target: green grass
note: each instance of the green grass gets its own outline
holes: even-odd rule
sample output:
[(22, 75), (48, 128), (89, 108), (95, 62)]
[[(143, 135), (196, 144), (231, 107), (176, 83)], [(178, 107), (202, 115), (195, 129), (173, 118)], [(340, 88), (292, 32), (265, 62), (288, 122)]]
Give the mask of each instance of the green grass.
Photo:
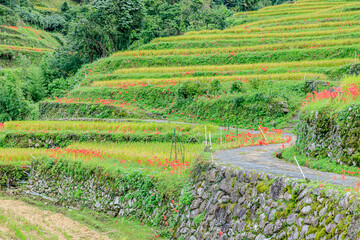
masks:
[(320, 171), (334, 173), (339, 174), (343, 174), (343, 170), (345, 170), (345, 175), (354, 176), (351, 174), (347, 172), (355, 172), (357, 177), (359, 171), (359, 167), (344, 165), (340, 165), (330, 159), (330, 158), (322, 156), (316, 157), (309, 157), (297, 150), (298, 149), (294, 146), (295, 147), (286, 148), (282, 153), (282, 158), (294, 164), (296, 164), (294, 157), (295, 156), (301, 166), (308, 167), (312, 169), (318, 170)]
[(314, 111), (318, 111), (320, 112), (325, 109), (330, 112), (338, 112), (347, 109), (350, 105), (355, 104), (359, 104), (360, 100), (358, 96), (353, 96), (349, 94), (348, 90), (354, 83), (356, 87), (360, 86), (360, 76), (357, 76), (345, 76), (340, 82), (339, 87), (343, 93), (338, 95), (334, 98), (321, 99), (317, 99), (314, 101), (306, 101), (305, 105), (302, 108), (302, 112), (306, 114)]
[[(105, 234), (111, 239), (132, 240), (155, 239), (158, 231), (160, 230), (155, 227), (149, 227), (134, 219), (120, 218), (116, 218), (105, 215), (105, 214), (86, 209), (80, 210), (71, 210), (58, 206), (53, 205), (26, 197), (22, 197), (20, 198), (16, 197), (0, 196), (4, 199), (16, 199), (24, 202), (31, 206), (54, 213), (59, 213), (96, 231)], [(10, 221), (11, 223), (11, 229), (15, 232), (15, 236), (19, 239), (28, 239), (25, 234), (35, 232), (44, 239), (56, 239), (58, 237), (49, 233), (43, 234), (44, 229), (41, 229), (41, 226), (34, 226), (28, 223), (20, 224), (16, 221), (20, 220), (15, 218), (16, 222), (11, 220), (12, 217), (0, 213), (0, 222), (3, 224)], [(46, 236), (50, 234), (50, 238)]]
[(34, 224), (27, 220), (9, 211), (5, 211), (4, 209), (0, 209), (0, 221), (2, 228), (6, 228), (6, 232), (0, 231), (0, 237), (4, 237), (6, 239), (19, 239), (23, 240), (32, 239), (58, 239), (58, 235), (48, 232), (46, 228), (37, 224)]
[[(60, 10), (60, 9), (62, 5), (65, 1), (66, 0), (33, 0), (35, 6), (46, 8), (55, 9)], [(71, 6), (77, 5), (77, 3), (71, 0), (67, 0), (67, 3)]]

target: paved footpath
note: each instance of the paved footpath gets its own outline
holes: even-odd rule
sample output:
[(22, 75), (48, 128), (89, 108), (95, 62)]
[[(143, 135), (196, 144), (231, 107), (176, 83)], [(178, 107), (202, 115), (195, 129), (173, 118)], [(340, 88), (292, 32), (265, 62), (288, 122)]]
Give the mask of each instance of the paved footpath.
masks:
[[(285, 161), (272, 156), (275, 152), (282, 148), (282, 144), (269, 144), (269, 145), (246, 147), (224, 150), (215, 152), (214, 157), (215, 161), (218, 161), (222, 163), (235, 165), (244, 169), (253, 170), (279, 175), (284, 175), (291, 178), (304, 179), (297, 165)], [(311, 180), (319, 180), (324, 184), (328, 183), (345, 186), (345, 187), (354, 186), (360, 180), (355, 177), (345, 176), (345, 180), (342, 180), (342, 175), (314, 170), (306, 167), (301, 167), (305, 177)], [(296, 139), (295, 135), (288, 133), (284, 133), (284, 136), (291, 136), (293, 140), (289, 143), (284, 143), (285, 147), (290, 147), (290, 145), (295, 143)], [(336, 180), (334, 180), (334, 176), (336, 176)]]

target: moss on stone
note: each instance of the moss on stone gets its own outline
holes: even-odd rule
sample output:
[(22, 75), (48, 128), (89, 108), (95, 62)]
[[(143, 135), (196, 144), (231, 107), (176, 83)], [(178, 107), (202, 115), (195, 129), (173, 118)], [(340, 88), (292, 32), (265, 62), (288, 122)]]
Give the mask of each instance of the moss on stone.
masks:
[(325, 223), (326, 225), (330, 223), (331, 221), (332, 223), (334, 219), (334, 215), (333, 217), (332, 215), (328, 217), (325, 221)]
[(235, 176), (233, 179), (232, 177), (231, 186), (232, 187), (236, 186), (235, 185), (235, 181), (236, 183), (237, 179)]
[(220, 204), (220, 208), (224, 208), (228, 207), (230, 203), (222, 203), (224, 204)]
[(233, 203), (230, 209), (231, 213), (233, 212), (233, 208), (235, 207), (236, 203)]
[(294, 202), (290, 202), (292, 203), (289, 203), (286, 209), (287, 214), (288, 213), (292, 212), (292, 210), (296, 208), (296, 203)]
[(270, 186), (268, 185), (263, 181), (261, 182), (257, 185), (256, 189), (258, 193), (264, 193), (264, 192), (269, 190), (270, 188)]
[(196, 227), (198, 227), (203, 220), (205, 216), (206, 212), (205, 210), (204, 212), (196, 216), (193, 221)]
[(306, 233), (306, 235), (312, 234), (317, 232), (318, 230), (318, 228), (312, 226), (311, 225)]
[(326, 237), (326, 232), (325, 228), (321, 229), (316, 232), (315, 240), (319, 240), (323, 238), (325, 235)]

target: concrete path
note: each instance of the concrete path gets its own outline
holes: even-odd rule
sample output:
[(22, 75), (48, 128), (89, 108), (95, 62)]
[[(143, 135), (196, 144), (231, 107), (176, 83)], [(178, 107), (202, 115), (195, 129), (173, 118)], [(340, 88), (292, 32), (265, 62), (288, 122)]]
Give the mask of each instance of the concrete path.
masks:
[[(270, 145), (246, 147), (224, 150), (215, 152), (214, 157), (215, 160), (225, 164), (230, 164), (238, 166), (244, 169), (254, 170), (277, 175), (284, 175), (291, 178), (304, 179), (297, 165), (285, 161), (272, 156), (275, 152), (282, 148), (282, 144), (270, 144)], [(360, 179), (355, 177), (345, 176), (345, 180), (342, 180), (342, 175), (314, 170), (306, 167), (301, 167), (305, 177), (311, 180), (320, 180), (323, 184), (330, 183), (347, 187), (351, 186), (354, 187), (357, 182), (360, 182)], [(288, 143), (284, 143), (285, 148), (290, 146), (295, 143), (296, 139), (295, 135), (288, 133), (284, 133), (284, 137), (288, 136), (292, 136), (292, 141)], [(336, 180), (333, 179), (336, 175)]]

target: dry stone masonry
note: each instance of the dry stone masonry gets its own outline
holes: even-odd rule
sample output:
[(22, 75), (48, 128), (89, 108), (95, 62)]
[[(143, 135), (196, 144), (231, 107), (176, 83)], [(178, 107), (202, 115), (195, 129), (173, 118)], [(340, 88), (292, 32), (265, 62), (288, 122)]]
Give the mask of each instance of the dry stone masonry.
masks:
[[(232, 166), (227, 166), (206, 162), (199, 162), (192, 168), (192, 176), (188, 193), (192, 197), (188, 203), (180, 205), (184, 193), (171, 199), (158, 195), (156, 185), (152, 185), (149, 178), (138, 175), (130, 175), (117, 178), (109, 177), (100, 170), (85, 170), (78, 164), (72, 165), (39, 162), (33, 164), (28, 186), (28, 192), (33, 192), (56, 199), (61, 205), (78, 208), (83, 207), (106, 213), (112, 216), (131, 216), (149, 224), (161, 226), (171, 239), (207, 240), (268, 239), (360, 239), (360, 199), (350, 192), (333, 189), (329, 187), (320, 188), (314, 183), (307, 183), (296, 180), (264, 173), (239, 169)], [(140, 186), (147, 186), (145, 191), (137, 188)], [(136, 185), (132, 186), (133, 179), (137, 179)], [(74, 173), (70, 173), (71, 169), (77, 169)], [(165, 225), (164, 216), (168, 217)], [(174, 212), (175, 207), (178, 211)]]
[(333, 111), (326, 109), (319, 111), (303, 112), (300, 116), (300, 122), (298, 126), (297, 142), (297, 146), (310, 156), (324, 156), (330, 158), (338, 163), (345, 163), (349, 165), (355, 165), (360, 166), (360, 150), (359, 146), (360, 142), (360, 137), (359, 133), (360, 127), (360, 109), (358, 105), (352, 105), (347, 108), (339, 111)]
[(212, 164), (200, 164), (196, 166), (198, 174), (194, 174), (192, 191), (194, 198), (192, 205), (186, 208), (174, 239), (189, 239), (193, 240), (204, 239), (227, 239), (231, 240), (240, 239), (287, 239), (291, 240), (300, 239), (360, 239), (360, 219), (359, 199), (350, 193), (341, 193), (336, 190), (319, 188), (313, 185), (304, 183), (284, 177), (278, 177), (268, 174), (242, 170), (227, 166)]

